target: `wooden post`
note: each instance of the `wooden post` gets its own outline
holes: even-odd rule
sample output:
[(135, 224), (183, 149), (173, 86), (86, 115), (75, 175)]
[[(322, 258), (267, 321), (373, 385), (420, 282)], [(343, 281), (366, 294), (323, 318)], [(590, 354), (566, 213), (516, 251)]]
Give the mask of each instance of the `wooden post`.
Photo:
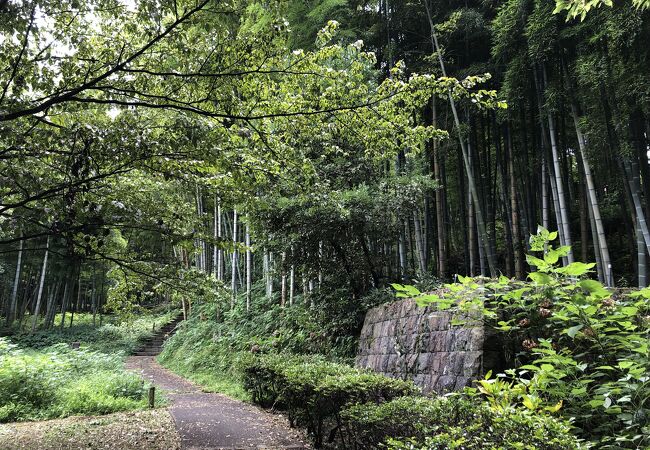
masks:
[(148, 392), (148, 398), (149, 406), (150, 408), (154, 408), (155, 400), (155, 386), (150, 386)]

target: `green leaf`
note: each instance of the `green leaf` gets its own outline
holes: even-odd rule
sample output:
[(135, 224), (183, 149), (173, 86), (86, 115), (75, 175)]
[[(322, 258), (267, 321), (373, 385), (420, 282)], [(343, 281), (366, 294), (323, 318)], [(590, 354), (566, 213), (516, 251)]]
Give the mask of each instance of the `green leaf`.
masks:
[(569, 337), (574, 338), (578, 331), (580, 331), (583, 327), (582, 323), (578, 325), (574, 326), (567, 329), (566, 332), (566, 333)]
[(562, 246), (556, 249), (550, 249), (544, 256), (544, 261), (550, 264), (554, 264), (558, 262), (559, 258), (567, 256), (571, 248), (570, 246)]
[(635, 362), (631, 361), (623, 360), (625, 361), (621, 361), (618, 363), (618, 367), (622, 369), (627, 369), (633, 366)]
[(530, 396), (527, 395), (523, 397), (523, 401), (522, 402), (525, 407), (531, 410), (535, 410), (536, 408), (534, 402), (531, 400)]
[(528, 264), (536, 267), (541, 270), (545, 269), (549, 267), (549, 264), (543, 260), (531, 255), (526, 255), (526, 260)]
[(592, 295), (598, 297), (606, 297), (610, 295), (610, 292), (605, 289), (603, 285), (599, 282), (594, 280), (581, 280), (578, 284), (581, 288), (587, 291)]
[(541, 272), (533, 272), (528, 275), (531, 280), (537, 284), (544, 285), (551, 283), (554, 279), (549, 275), (545, 273)]
[(560, 400), (559, 402), (552, 406), (549, 406), (545, 407), (545, 410), (550, 411), (548, 412), (554, 413), (560, 410), (563, 404), (563, 400)]
[(633, 306), (626, 306), (621, 308), (621, 312), (626, 315), (631, 316), (636, 316), (638, 313), (638, 308)]
[(397, 291), (396, 296), (400, 298), (410, 298), (415, 297), (420, 295), (422, 293), (418, 289), (411, 285), (403, 285), (394, 283), (390, 285)]
[(581, 276), (589, 272), (595, 265), (595, 263), (574, 262), (566, 266), (558, 269), (557, 268), (557, 272), (564, 274), (568, 276)]

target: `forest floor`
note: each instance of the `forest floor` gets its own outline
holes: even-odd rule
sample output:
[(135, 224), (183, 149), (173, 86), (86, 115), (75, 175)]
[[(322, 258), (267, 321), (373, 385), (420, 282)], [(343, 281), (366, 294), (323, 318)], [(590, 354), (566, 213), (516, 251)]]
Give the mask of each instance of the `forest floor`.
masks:
[(233, 399), (222, 394), (203, 392), (200, 387), (162, 367), (156, 362), (154, 357), (140, 356), (132, 356), (127, 361), (127, 368), (141, 374), (145, 379), (164, 391), (171, 404), (169, 410), (173, 418), (181, 440), (181, 448), (190, 450), (209, 449), (307, 449), (306, 441), (298, 430), (290, 428), (285, 417), (267, 412), (255, 406)]
[(173, 418), (166, 409), (148, 410), (116, 413), (104, 416), (83, 417), (79, 416), (38, 422), (24, 422), (5, 424), (0, 424), (0, 450), (66, 450), (91, 449), (148, 450), (177, 450), (181, 448), (179, 435), (175, 430)]

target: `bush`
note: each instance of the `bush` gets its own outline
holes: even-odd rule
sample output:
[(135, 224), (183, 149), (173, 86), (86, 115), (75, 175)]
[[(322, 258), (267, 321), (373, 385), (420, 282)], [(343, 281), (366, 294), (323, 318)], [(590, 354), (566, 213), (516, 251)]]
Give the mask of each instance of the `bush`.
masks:
[(352, 405), (343, 410), (341, 415), (345, 433), (344, 441), (349, 448), (378, 448), (388, 437), (399, 438), (415, 438), (419, 441), (424, 440), (429, 424), (439, 413), (440, 405), (425, 397), (403, 397), (381, 404), (360, 404)]
[(117, 356), (90, 351), (86, 349), (72, 350), (66, 345), (59, 344), (40, 351), (20, 349), (6, 340), (0, 338), (0, 406), (0, 422), (62, 417), (74, 414), (102, 414), (145, 407), (147, 404), (146, 389), (140, 377), (124, 371), (122, 359)]
[(142, 379), (134, 374), (101, 371), (83, 378), (79, 382), (67, 384), (64, 388), (60, 389), (57, 396), (57, 402), (53, 409), (57, 410), (60, 416), (79, 414), (90, 415), (105, 414), (139, 408), (144, 406), (144, 401), (146, 393)]
[(258, 403), (286, 410), (293, 425), (305, 426), (312, 436), (316, 447), (321, 447), (327, 435), (327, 441), (332, 442), (341, 427), (340, 413), (347, 404), (369, 402), (384, 402), (398, 397), (415, 393), (418, 389), (410, 382), (402, 381), (335, 363), (284, 355), (267, 355), (250, 359), (243, 369), (244, 377), (244, 386)]
[(459, 396), (445, 398), (403, 397), (381, 404), (352, 405), (342, 412), (344, 448), (364, 449), (388, 447), (395, 450), (446, 449), (482, 450), (495, 448), (508, 449), (569, 450), (579, 448), (577, 441), (570, 433), (568, 425), (549, 416), (539, 416), (522, 409), (511, 409), (499, 412), (482, 403), (478, 403)]
[[(538, 414), (558, 414), (571, 421), (573, 432), (599, 448), (616, 449), (650, 448), (650, 357), (649, 347), (650, 313), (650, 287), (635, 291), (610, 290), (597, 281), (589, 278), (593, 263), (574, 262), (563, 267), (561, 260), (571, 249), (566, 246), (553, 247), (552, 242), (558, 236), (540, 227), (538, 235), (530, 237), (531, 250), (539, 256), (527, 255), (527, 262), (538, 269), (527, 276), (532, 282), (510, 280), (503, 276), (496, 280), (459, 277), (459, 283), (446, 285), (442, 296), (427, 294), (414, 297), (420, 305), (435, 305), (442, 310), (452, 308), (458, 316), (454, 323), (464, 323), (463, 314), (480, 312), (491, 327), (503, 333), (498, 339), (506, 346), (504, 353), (512, 356), (504, 373), (478, 381), (476, 388), (468, 388), (466, 392), (486, 399), (496, 410), (523, 407)], [(414, 296), (418, 289), (395, 285), (402, 295)]]

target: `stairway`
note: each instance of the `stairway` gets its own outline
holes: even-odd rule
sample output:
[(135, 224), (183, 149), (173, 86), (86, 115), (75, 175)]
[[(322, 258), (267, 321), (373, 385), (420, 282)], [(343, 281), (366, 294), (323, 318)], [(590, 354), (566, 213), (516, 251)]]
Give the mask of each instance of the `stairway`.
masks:
[(155, 334), (144, 341), (139, 349), (132, 354), (135, 356), (157, 356), (161, 352), (164, 341), (173, 335), (176, 330), (178, 323), (182, 321), (183, 316), (180, 315), (158, 330)]

